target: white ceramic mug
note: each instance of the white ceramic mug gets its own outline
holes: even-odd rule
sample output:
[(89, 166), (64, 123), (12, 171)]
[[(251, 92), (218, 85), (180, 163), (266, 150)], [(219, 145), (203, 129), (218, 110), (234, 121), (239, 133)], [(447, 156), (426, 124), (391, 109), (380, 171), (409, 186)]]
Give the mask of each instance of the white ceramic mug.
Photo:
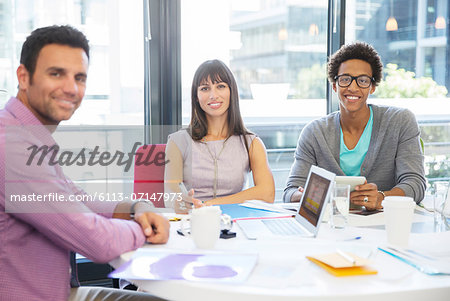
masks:
[(191, 236), (197, 248), (208, 249), (213, 248), (219, 238), (220, 234), (221, 224), (221, 212), (220, 207), (216, 206), (207, 206), (199, 208), (193, 209), (192, 210), (189, 220), (190, 224), (190, 235), (186, 229), (186, 223), (188, 222), (188, 218), (184, 218), (181, 223), (181, 230), (185, 236)]
[(399, 196), (386, 196), (382, 203), (384, 210), (385, 220), (386, 224), (387, 240), (388, 244), (399, 247), (406, 248), (408, 244), (414, 212), (416, 204), (411, 197)]

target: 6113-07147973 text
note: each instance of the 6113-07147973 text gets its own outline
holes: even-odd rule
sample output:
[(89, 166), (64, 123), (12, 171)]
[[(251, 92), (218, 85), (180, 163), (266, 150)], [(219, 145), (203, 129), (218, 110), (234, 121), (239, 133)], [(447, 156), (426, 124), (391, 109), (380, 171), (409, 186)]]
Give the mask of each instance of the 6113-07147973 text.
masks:
[(68, 195), (55, 192), (44, 194), (38, 194), (34, 193), (30, 194), (10, 194), (10, 202), (86, 202), (93, 201), (112, 202), (131, 201), (148, 200), (154, 202), (168, 202), (181, 201), (182, 199), (181, 193), (131, 193), (129, 194), (116, 192), (112, 193), (96, 192), (92, 194)]

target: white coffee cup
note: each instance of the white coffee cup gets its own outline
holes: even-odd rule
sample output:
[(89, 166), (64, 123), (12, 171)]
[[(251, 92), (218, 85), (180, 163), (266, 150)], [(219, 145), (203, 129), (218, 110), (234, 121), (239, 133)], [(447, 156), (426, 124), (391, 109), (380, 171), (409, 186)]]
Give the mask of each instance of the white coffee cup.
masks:
[(387, 237), (387, 241), (389, 245), (405, 248), (408, 246), (409, 237), (410, 235), (414, 211), (416, 204), (411, 197), (399, 196), (388, 196), (381, 202), (384, 209)]
[(190, 228), (191, 233), (189, 234), (186, 229), (187, 218), (184, 218), (181, 223), (181, 230), (185, 236), (191, 236), (197, 248), (208, 249), (213, 248), (219, 238), (221, 228), (220, 224), (221, 220), (221, 212), (220, 207), (216, 206), (206, 206), (200, 208), (192, 209), (190, 217)]

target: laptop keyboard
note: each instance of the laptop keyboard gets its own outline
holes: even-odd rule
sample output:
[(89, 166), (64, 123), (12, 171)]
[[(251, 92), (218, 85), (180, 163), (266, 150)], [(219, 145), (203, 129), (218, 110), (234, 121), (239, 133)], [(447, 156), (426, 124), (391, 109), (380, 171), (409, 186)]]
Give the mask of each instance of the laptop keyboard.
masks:
[(305, 234), (302, 230), (300, 226), (298, 225), (294, 219), (264, 219), (266, 220), (262, 220), (262, 221), (271, 232), (276, 235), (297, 235), (301, 234), (303, 235)]

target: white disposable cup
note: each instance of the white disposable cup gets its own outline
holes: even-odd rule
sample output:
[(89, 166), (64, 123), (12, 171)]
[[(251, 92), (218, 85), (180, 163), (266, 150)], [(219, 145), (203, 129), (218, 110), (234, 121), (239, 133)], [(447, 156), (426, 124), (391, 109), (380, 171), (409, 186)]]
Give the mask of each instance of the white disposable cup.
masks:
[(182, 231), (185, 236), (191, 236), (197, 248), (206, 249), (213, 249), (220, 235), (220, 231), (221, 213), (220, 207), (216, 206), (206, 206), (200, 208), (192, 209), (190, 217), (190, 235), (185, 229), (185, 224), (187, 221), (187, 219), (183, 219), (181, 225)]
[(416, 204), (411, 197), (397, 196), (387, 196), (382, 203), (384, 210), (387, 237), (387, 241), (389, 245), (405, 248), (408, 246), (409, 237), (410, 235), (414, 211)]

